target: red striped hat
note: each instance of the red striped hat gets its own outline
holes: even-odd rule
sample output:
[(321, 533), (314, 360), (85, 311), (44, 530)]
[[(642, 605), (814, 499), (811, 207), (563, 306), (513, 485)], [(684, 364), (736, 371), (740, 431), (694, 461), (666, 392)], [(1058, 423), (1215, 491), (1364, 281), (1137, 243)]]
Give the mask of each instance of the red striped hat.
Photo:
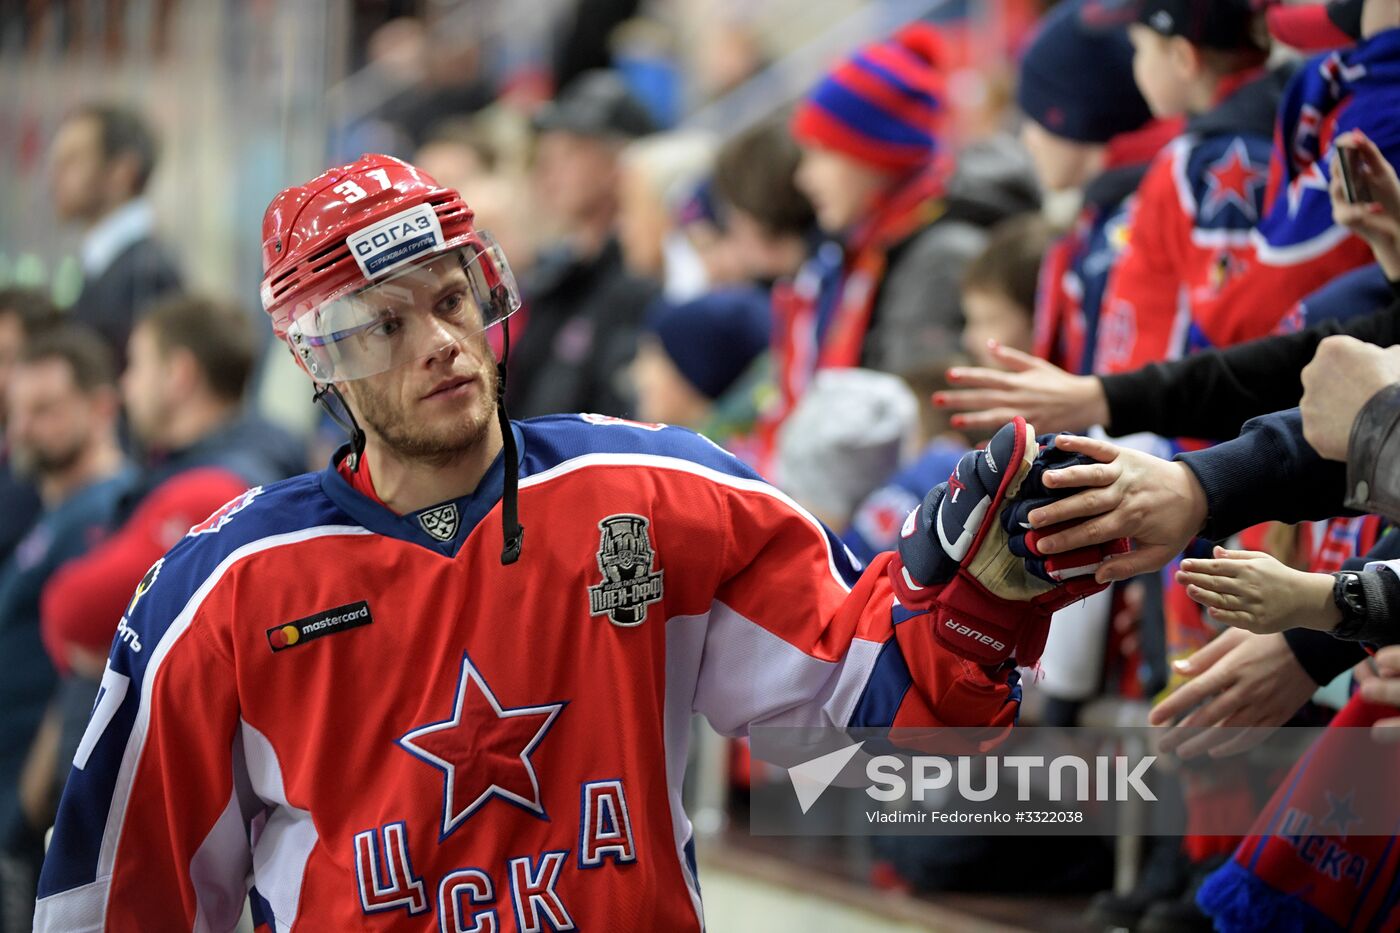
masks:
[(800, 104), (793, 118), (793, 133), (801, 143), (840, 152), (866, 164), (891, 171), (906, 172), (928, 165), (939, 152), (938, 134), (945, 117), (942, 41), (930, 23), (916, 22), (901, 29), (892, 39), (870, 45), (828, 73)]

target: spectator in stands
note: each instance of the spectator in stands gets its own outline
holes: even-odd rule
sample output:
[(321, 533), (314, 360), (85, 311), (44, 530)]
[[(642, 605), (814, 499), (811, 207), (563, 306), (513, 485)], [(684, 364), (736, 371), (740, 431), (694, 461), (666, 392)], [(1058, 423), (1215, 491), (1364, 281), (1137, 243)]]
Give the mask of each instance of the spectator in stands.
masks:
[[(522, 277), (534, 264), (538, 231), (527, 175), (527, 157), (530, 129), (526, 118), (503, 107), (492, 107), (469, 118), (454, 117), (435, 124), (411, 161), (445, 187), (461, 191), (475, 215), (475, 225), (490, 232), (510, 258), (513, 271)], [(517, 330), (523, 331), (526, 314), (519, 312), (521, 320), (514, 322)]]
[(747, 271), (747, 266), (736, 247), (711, 176), (694, 187), (673, 206), (672, 223), (684, 249), (694, 254), (700, 274), (711, 289), (743, 283), (756, 284)]
[(81, 254), (84, 285), (71, 311), (74, 320), (94, 328), (109, 344), (120, 362), (135, 320), (154, 300), (181, 287), (181, 275), (168, 250), (155, 237), (153, 209), (144, 195), (158, 162), (158, 141), (146, 121), (135, 112), (112, 104), (92, 103), (75, 109), (60, 126), (52, 145), (50, 179), (52, 204), (60, 220), (82, 226), (84, 233)]
[[(1026, 117), (1020, 135), (1035, 165), (1037, 177), (1046, 192), (1081, 192), (1081, 207), (1074, 223), (1047, 253), (1044, 286), (1037, 303), (1035, 354), (1075, 372), (1092, 372), (1102, 298), (1115, 262), (1121, 255), (1135, 193), (1152, 159), (1180, 128), (1180, 120), (1154, 120), (1133, 79), (1133, 53), (1124, 22), (1132, 13), (1125, 7), (1120, 19), (1105, 18), (1101, 7), (1079, 0), (1059, 4), (1042, 22), (1021, 61), (1016, 100)], [(1010, 361), (1012, 350), (974, 355), (994, 367)]]
[(725, 230), (744, 273), (753, 280), (770, 287), (776, 280), (793, 277), (822, 240), (811, 204), (795, 182), (801, 154), (785, 117), (768, 119), (738, 134), (725, 143), (717, 157), (713, 183), (716, 196), (721, 203)]
[(811, 373), (821, 368), (861, 366), (904, 375), (923, 369), (930, 360), (946, 360), (959, 346), (963, 318), (957, 289), (963, 265), (984, 246), (987, 226), (1038, 204), (1024, 154), (991, 144), (956, 162), (941, 134), (946, 115), (941, 39), (930, 23), (905, 26), (893, 39), (869, 45), (825, 76), (798, 107), (791, 126), (803, 151), (796, 184), (810, 198), (822, 230), (840, 239), (841, 250), (820, 249), (792, 286), (775, 294), (775, 363), (784, 411), (802, 396)]
[(769, 53), (765, 46), (765, 37), (752, 18), (744, 16), (755, 9), (736, 4), (727, 8), (717, 5), (715, 15), (700, 21), (701, 35), (696, 43), (695, 64), (695, 81), (700, 99), (709, 101), (734, 91), (763, 70), (769, 63)]
[(120, 383), (131, 428), (143, 455), (142, 472), (118, 505), (115, 533), (92, 552), (60, 569), (43, 591), (42, 624), (45, 646), (60, 673), (74, 675), (65, 691), (63, 739), (59, 760), (69, 760), (83, 729), (105, 658), (123, 611), (144, 574), (194, 525), (250, 488), (303, 471), (301, 448), (272, 426), (246, 414), (243, 401), (258, 347), (253, 321), (242, 308), (200, 298), (180, 296), (157, 305), (141, 320), (130, 338), (130, 364)]
[(831, 528), (847, 528), (857, 506), (878, 487), (889, 480), (914, 447), (918, 423), (918, 402), (906, 384), (896, 376), (863, 369), (826, 369), (817, 374), (810, 389), (779, 431), (775, 474), (777, 485)]
[(636, 414), (642, 421), (672, 424), (694, 429), (743, 458), (768, 379), (766, 361), (771, 325), (767, 294), (756, 287), (722, 289), (678, 305), (659, 300), (650, 313), (631, 371), (637, 393)]
[(133, 332), (129, 346), (129, 364), (122, 376), (122, 389), (128, 418), (148, 471), (143, 483), (148, 489), (190, 466), (213, 464), (232, 470), (252, 485), (267, 483), (301, 471), (301, 456), (295, 442), (246, 410), (243, 400), (259, 346), (252, 320), (242, 307), (197, 297), (176, 297), (155, 307)]
[(680, 206), (710, 172), (716, 145), (708, 134), (676, 132), (655, 134), (632, 143), (623, 151), (620, 161), (618, 234), (625, 264), (633, 275), (661, 282), (666, 299), (677, 303), (698, 297), (711, 286), (697, 253), (675, 223)]
[(0, 653), (7, 670), (0, 682), (0, 930), (26, 929), (43, 855), (43, 834), (52, 821), (54, 799), (48, 799), (49, 781), (21, 780), (33, 773), (25, 764), (33, 747), (52, 773), (55, 729), (46, 728), (46, 741), (35, 742), (58, 680), (40, 639), (40, 597), (46, 582), (61, 565), (85, 553), (108, 530), (119, 494), (130, 477), (115, 436), (119, 402), (111, 353), (98, 335), (75, 325), (53, 328), (29, 341), (10, 378), (6, 430), (18, 469), (37, 484), (44, 511), (10, 557), (0, 564)]
[(1038, 214), (1026, 214), (1003, 222), (992, 230), (985, 249), (967, 265), (963, 275), (961, 290), (965, 321), (961, 344), (968, 355), (983, 365), (994, 365), (990, 354), (993, 348), (1002, 346), (1029, 353), (1033, 340), (1034, 313), (1042, 261), (1054, 238), (1054, 228)]
[[(0, 291), (0, 429), (5, 427), (7, 387), (10, 376), (21, 357), (27, 341), (58, 322), (60, 316), (52, 303), (40, 293), (28, 289), (10, 288)], [(0, 564), (5, 561), (39, 514), (41, 507), (40, 495), (31, 482), (15, 475), (9, 442), (0, 430), (0, 514), (6, 517), (0, 524)]]
[[(990, 344), (1027, 353), (1030, 349), (1036, 286), (1042, 255), (1053, 238), (1053, 228), (1039, 214), (1028, 214), (1005, 221), (992, 230), (986, 248), (967, 265), (962, 279), (962, 303), (966, 320), (962, 343), (973, 359), (986, 359)], [(951, 431), (945, 418), (930, 406), (920, 406), (924, 418), (918, 440), (919, 454), (861, 502), (841, 538), (864, 563), (880, 552), (895, 549), (904, 518), (921, 502), (928, 489), (945, 480), (968, 447), (968, 439)]]
[[(970, 426), (1001, 425), (1012, 413), (1024, 415), (1043, 430), (1076, 430), (1100, 423), (1116, 436), (1147, 430), (1164, 435), (1222, 439), (1234, 437), (1247, 419), (1296, 404), (1302, 391), (1297, 376), (1327, 334), (1346, 333), (1386, 347), (1397, 340), (1397, 308), (1393, 307), (1342, 322), (1340, 316), (1300, 332), (1172, 362), (1104, 376), (1074, 376), (1044, 363), (1015, 364), (1012, 374), (973, 369), (950, 374), (967, 392), (948, 393), (949, 407), (972, 409), (962, 420)], [(1282, 116), (1285, 126), (1305, 126), (1320, 113), (1331, 134), (1325, 141), (1312, 134), (1302, 152), (1274, 150), (1273, 165), (1286, 179), (1258, 234), (1299, 261), (1291, 265), (1250, 264), (1230, 286), (1231, 298), (1289, 302), (1289, 294), (1305, 279), (1321, 284), (1374, 258), (1385, 264), (1372, 231), (1357, 225), (1362, 214), (1338, 215), (1341, 188), (1323, 154), (1348, 137), (1356, 144), (1373, 172), (1400, 160), (1400, 137), (1389, 118), (1400, 96), (1394, 64), (1400, 52), (1400, 8), (1374, 1), (1366, 18), (1353, 21), (1366, 32), (1364, 42), (1332, 59), (1340, 74), (1366, 78), (1333, 85), (1320, 78), (1322, 68), (1305, 69), (1296, 76)], [(1400, 271), (1385, 269), (1392, 281)]]
[(626, 142), (652, 131), (651, 119), (614, 74), (595, 72), (580, 76), (537, 115), (536, 194), (539, 205), (554, 213), (562, 232), (555, 246), (542, 251), (533, 270), (523, 277), (522, 288), (529, 316), (526, 327), (512, 351), (511, 411), (523, 417), (568, 411), (589, 411), (611, 415), (627, 414), (627, 405), (616, 376), (635, 353), (637, 334), (647, 305), (656, 293), (656, 284), (635, 278), (626, 271), (616, 235), (620, 154)]

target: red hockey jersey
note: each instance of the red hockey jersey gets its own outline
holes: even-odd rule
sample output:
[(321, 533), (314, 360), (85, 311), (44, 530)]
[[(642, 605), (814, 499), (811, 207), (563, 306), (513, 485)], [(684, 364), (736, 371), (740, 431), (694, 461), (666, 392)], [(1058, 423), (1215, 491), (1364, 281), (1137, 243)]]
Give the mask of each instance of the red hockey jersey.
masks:
[(523, 557), (511, 567), (499, 563), (501, 460), (472, 495), (402, 517), (359, 494), (335, 468), (245, 493), (196, 527), (145, 575), (122, 620), (91, 721), (73, 764), (41, 882), (37, 930), (229, 930), (250, 895), (260, 922), (275, 930), (700, 930), (702, 920), (691, 829), (680, 802), (691, 715), (700, 712), (723, 734), (744, 735), (753, 724), (863, 726), (1010, 723), (1020, 697), (1013, 668), (984, 669), (940, 650), (924, 617), (896, 604), (881, 555), (864, 574), (824, 526), (725, 452), (690, 432), (587, 416), (556, 416), (515, 425), (522, 452), (520, 506), (527, 529)]

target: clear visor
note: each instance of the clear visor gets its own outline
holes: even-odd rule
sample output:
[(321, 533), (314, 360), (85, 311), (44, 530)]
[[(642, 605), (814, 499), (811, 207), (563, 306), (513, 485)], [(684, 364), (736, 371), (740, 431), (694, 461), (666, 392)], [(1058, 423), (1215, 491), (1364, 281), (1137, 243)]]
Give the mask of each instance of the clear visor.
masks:
[(379, 374), (470, 340), (520, 308), (519, 290), (501, 249), (489, 234), (477, 232), (470, 244), (438, 254), (362, 289), (295, 316), (286, 333), (291, 346), (313, 378), (324, 383), (344, 382)]

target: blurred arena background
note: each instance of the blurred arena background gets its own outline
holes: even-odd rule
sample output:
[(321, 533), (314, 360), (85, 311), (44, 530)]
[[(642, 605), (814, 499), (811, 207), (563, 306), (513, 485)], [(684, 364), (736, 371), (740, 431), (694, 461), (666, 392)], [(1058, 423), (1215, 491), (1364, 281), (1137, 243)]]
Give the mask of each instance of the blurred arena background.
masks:
[[(652, 300), (688, 306), (718, 285), (741, 283), (762, 295), (801, 264), (762, 269), (733, 235), (732, 216), (714, 189), (736, 138), (766, 126), (786, 127), (794, 106), (848, 57), (921, 21), (942, 36), (940, 150), (957, 154), (970, 174), (1015, 163), (996, 183), (999, 202), (939, 288), (951, 303), (995, 279), (997, 297), (1022, 301), (1019, 329), (1030, 352), (1035, 285), (1048, 237), (1075, 228), (1084, 186), (1037, 184), (1030, 158), (1017, 142), (1023, 120), (1015, 93), (1022, 56), (1051, 0), (0, 0), (0, 289), (30, 289), (67, 310), (85, 285), (85, 222), (61, 214), (55, 197), (55, 141), (76, 109), (97, 101), (128, 107), (150, 122), (160, 154), (145, 198), (159, 239), (190, 290), (241, 310), (258, 341), (244, 403), (258, 425), (276, 425), (306, 469), (320, 469), (343, 438), (313, 404), (310, 389), (260, 311), (262, 211), (279, 190), (371, 151), (411, 160), (462, 193), (502, 244), (525, 287), (526, 313), (512, 323), (529, 336), (532, 297), (553, 294), (555, 248), (585, 242), (602, 255), (634, 307), (624, 350), (589, 343), (570, 364), (588, 385), (557, 404), (649, 420), (647, 349), (637, 352), (636, 330), (667, 342)], [(1142, 838), (754, 838), (748, 832), (750, 782), (782, 778), (750, 764), (744, 743), (721, 737), (698, 719), (685, 797), (696, 827), (707, 923), (715, 931), (799, 933), (1104, 929), (1085, 915), (1096, 892), (1133, 890), (1151, 859)], [(893, 390), (875, 381), (851, 390), (813, 380), (809, 405), (786, 411), (806, 438), (859, 450), (839, 491), (802, 485), (829, 447), (769, 449), (756, 461), (785, 460), (784, 488), (839, 530), (859, 521), (855, 507), (953, 426), (928, 404), (948, 365), (983, 362), (959, 314), (924, 370), (857, 362), (904, 378)], [(1151, 699), (1167, 685), (1163, 584), (1154, 578), (1097, 606), (1096, 647), (1046, 665), (1045, 689), (1027, 688), (1023, 721), (1057, 724), (1144, 724)], [(699, 361), (666, 343), (672, 361), (695, 386), (719, 379), (695, 425), (729, 426), (709, 405), (750, 374), (717, 362), (736, 349), (710, 332)], [(1316, 553), (1353, 557), (1378, 536), (1373, 527), (1318, 525), (1288, 542), (1304, 565)], [(557, 410), (540, 373), (520, 375), (517, 417)], [(636, 119), (607, 87), (566, 96), (602, 70), (646, 115)], [(798, 246), (824, 249), (810, 205), (802, 202), (795, 236)], [(892, 538), (910, 503), (868, 515)], [(1000, 256), (984, 236), (1007, 217), (1031, 221), (1006, 233)], [(979, 433), (969, 429), (938, 462), (942, 475)], [(538, 361), (555, 362), (573, 333), (563, 326)], [(711, 327), (743, 312), (706, 307)], [(766, 322), (744, 364), (768, 349)], [(596, 134), (609, 142), (602, 156), (582, 144)], [(1336, 685), (1324, 705), (1342, 706), (1346, 689)], [(1183, 890), (1186, 869), (1174, 863), (1175, 894)], [(1271, 63), (1298, 57), (1276, 46)]]

